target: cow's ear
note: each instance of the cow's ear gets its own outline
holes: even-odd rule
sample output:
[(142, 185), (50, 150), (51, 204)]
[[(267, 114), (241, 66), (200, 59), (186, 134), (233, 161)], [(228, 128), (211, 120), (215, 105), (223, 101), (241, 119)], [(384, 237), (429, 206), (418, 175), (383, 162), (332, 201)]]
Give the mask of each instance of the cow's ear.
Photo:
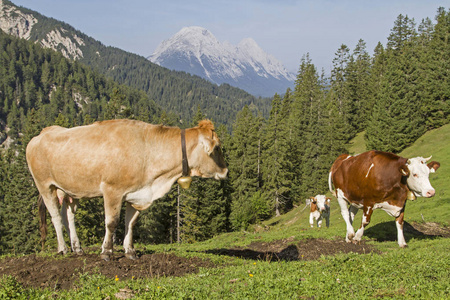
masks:
[(329, 203), (331, 200), (331, 198), (327, 197), (326, 198), (326, 199)]
[(405, 165), (401, 165), (399, 169), (399, 170), (402, 174), (404, 176), (409, 176), (410, 172), (409, 169), (406, 164)]
[(440, 163), (435, 161), (433, 161), (427, 164), (427, 165), (430, 170), (431, 173), (433, 173), (440, 167)]
[(209, 155), (213, 152), (216, 145), (216, 142), (212, 139), (208, 138), (204, 136), (201, 136), (200, 138), (200, 142), (203, 146), (206, 153)]

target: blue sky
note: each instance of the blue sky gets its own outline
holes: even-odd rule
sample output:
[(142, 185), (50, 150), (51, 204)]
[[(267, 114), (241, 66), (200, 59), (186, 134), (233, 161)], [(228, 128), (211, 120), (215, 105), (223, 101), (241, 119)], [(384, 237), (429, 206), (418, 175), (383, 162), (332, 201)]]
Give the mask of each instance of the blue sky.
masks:
[(334, 55), (339, 47), (345, 43), (352, 51), (359, 39), (364, 39), (370, 55), (378, 42), (385, 44), (395, 20), (399, 14), (407, 15), (419, 24), (426, 16), (434, 20), (438, 7), (450, 8), (450, 0), (349, 0), (338, 1), (324, 0), (187, 0), (26, 0), (11, 0), (14, 4), (34, 10), (46, 16), (68, 23), (77, 29), (109, 46), (117, 47), (146, 57), (151, 55), (161, 41), (169, 38), (183, 27), (190, 26), (200, 26), (206, 28), (221, 42), (227, 41), (236, 45), (241, 40), (248, 37), (253, 38), (263, 50), (279, 59), (288, 70), (296, 73), (303, 55), (309, 53), (312, 61), (320, 71), (323, 67), (329, 73)]

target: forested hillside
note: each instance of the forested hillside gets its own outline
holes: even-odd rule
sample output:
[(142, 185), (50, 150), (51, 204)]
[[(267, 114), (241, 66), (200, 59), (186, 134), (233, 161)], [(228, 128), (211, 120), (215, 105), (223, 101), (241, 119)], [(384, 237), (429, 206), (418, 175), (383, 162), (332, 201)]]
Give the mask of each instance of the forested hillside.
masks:
[[(337, 49), (330, 78), (318, 72), (308, 54), (302, 58), (294, 90), (287, 90), (283, 96), (274, 95), (270, 113), (267, 119), (246, 105), (231, 122), (232, 133), (223, 126), (217, 125), (229, 169), (229, 179), (221, 182), (195, 179), (189, 191), (179, 191), (176, 185), (169, 194), (156, 202), (141, 215), (136, 227), (135, 237), (139, 242), (150, 243), (190, 242), (208, 239), (219, 233), (245, 228), (251, 224), (288, 211), (307, 197), (327, 191), (327, 173), (334, 159), (346, 150), (349, 141), (359, 133), (365, 132), (366, 148), (398, 153), (416, 140), (427, 131), (449, 123), (450, 69), (450, 12), (439, 8), (435, 21), (427, 19), (417, 24), (406, 16), (400, 15), (395, 21), (386, 46), (379, 43), (373, 56), (369, 55), (363, 39), (351, 50), (346, 44)], [(39, 243), (37, 223), (35, 216), (37, 194), (24, 160), (24, 145), (46, 125), (76, 126), (100, 119), (124, 117), (174, 124), (165, 112), (152, 102), (147, 93), (119, 85), (78, 62), (71, 61), (52, 51), (43, 49), (35, 44), (1, 34), (0, 112), (14, 138), (21, 142), (1, 154), (0, 187), (0, 249), (2, 253), (35, 251)], [(83, 200), (80, 205), (77, 221), (83, 245), (101, 242), (104, 230), (102, 199)], [(190, 107), (195, 111), (190, 126), (206, 116), (202, 107)], [(119, 244), (124, 232), (116, 232)], [(177, 222), (177, 205), (179, 200), (180, 216)]]
[[(21, 7), (17, 7), (9, 1), (2, 0), (4, 7), (13, 8), (15, 13), (11, 13), (5, 17), (12, 25), (25, 16), (33, 18), (34, 22), (25, 21), (25, 28), (11, 28), (10, 32), (14, 34), (18, 31), (29, 31), (29, 40), (61, 52), (65, 57), (76, 60), (89, 66), (117, 82), (145, 92), (149, 98), (166, 111), (174, 115), (182, 122), (186, 123), (191, 121), (199, 107), (207, 117), (221, 124), (226, 124), (230, 129), (232, 121), (237, 113), (243, 106), (248, 105), (255, 111), (259, 111), (267, 116), (270, 109), (270, 99), (264, 98), (257, 98), (240, 89), (224, 84), (219, 86), (201, 78), (182, 72), (172, 71), (152, 63), (144, 57), (124, 51), (114, 47), (109, 47), (77, 30), (68, 24), (42, 15), (34, 11)], [(20, 16), (19, 12), (25, 14)]]

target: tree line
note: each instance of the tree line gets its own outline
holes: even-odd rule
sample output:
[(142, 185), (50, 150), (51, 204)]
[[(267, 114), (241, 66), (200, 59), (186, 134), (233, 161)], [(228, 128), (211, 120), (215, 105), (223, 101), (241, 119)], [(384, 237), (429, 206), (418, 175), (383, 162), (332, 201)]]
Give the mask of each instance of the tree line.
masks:
[[(379, 43), (370, 56), (362, 39), (352, 50), (343, 44), (336, 52), (330, 76), (317, 69), (307, 53), (301, 60), (294, 89), (288, 89), (284, 95), (274, 95), (268, 118), (247, 104), (236, 116), (231, 131), (223, 124), (215, 123), (229, 169), (229, 178), (224, 181), (195, 179), (188, 191), (180, 191), (175, 184), (169, 193), (141, 214), (135, 233), (136, 242), (147, 243), (194, 242), (204, 240), (225, 232), (244, 229), (267, 218), (287, 212), (310, 196), (327, 192), (328, 171), (335, 158), (345, 151), (349, 141), (363, 131), (367, 148), (399, 153), (427, 131), (449, 123), (450, 70), (450, 12), (440, 7), (434, 22), (427, 18), (418, 25), (407, 16), (398, 15), (385, 46)], [(116, 118), (133, 118), (155, 123), (179, 125), (177, 117), (163, 110), (150, 99), (147, 93), (117, 84), (78, 62), (69, 61), (53, 51), (43, 49), (31, 43), (0, 34), (1, 63), (0, 94), (0, 119), (9, 130), (7, 135), (16, 140), (7, 151), (1, 152), (0, 189), (0, 253), (25, 253), (40, 250), (36, 214), (37, 192), (27, 168), (24, 156), (24, 147), (43, 127), (54, 124), (68, 127), (90, 123), (96, 120)], [(101, 242), (104, 230), (102, 199), (82, 199), (77, 216), (78, 232), (84, 246)], [(202, 107), (198, 106), (190, 122), (185, 122), (182, 127), (195, 126), (197, 122), (206, 117)], [(117, 231), (118, 241), (123, 237), (123, 227)]]

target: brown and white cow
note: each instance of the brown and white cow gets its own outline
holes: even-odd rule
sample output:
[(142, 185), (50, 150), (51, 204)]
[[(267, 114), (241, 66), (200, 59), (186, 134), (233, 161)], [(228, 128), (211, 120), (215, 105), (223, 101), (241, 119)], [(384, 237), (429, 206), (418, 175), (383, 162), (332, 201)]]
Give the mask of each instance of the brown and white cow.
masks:
[(315, 197), (311, 197), (307, 199), (307, 203), (309, 203), (310, 207), (310, 213), (309, 222), (311, 227), (314, 227), (314, 221), (315, 219), (317, 223), (317, 227), (321, 227), (323, 219), (327, 220), (326, 221), (326, 226), (329, 227), (330, 209), (330, 204), (331, 198), (327, 197), (324, 195), (316, 195)]
[[(434, 197), (435, 191), (429, 182), (429, 174), (436, 171), (441, 165), (437, 162), (426, 163), (430, 158), (417, 157), (409, 159), (401, 157), (391, 153), (372, 150), (355, 156), (343, 154), (338, 157), (332, 166), (329, 175), (329, 184), (330, 190), (337, 199), (341, 208), (341, 213), (347, 225), (346, 242), (360, 242), (365, 227), (369, 224), (372, 213), (374, 209), (380, 208), (396, 219), (398, 243), (401, 248), (407, 246), (403, 233), (404, 210), (408, 194), (412, 192), (416, 197)], [(352, 224), (358, 209), (363, 209), (362, 225), (355, 234)], [(346, 204), (350, 204), (349, 209)]]
[[(67, 249), (63, 237), (63, 222), (69, 230), (72, 250), (77, 253), (82, 253), (79, 240), (75, 231), (74, 214), (79, 199), (103, 196), (105, 213), (105, 233), (101, 256), (104, 260), (109, 260), (113, 250), (113, 234), (118, 224), (122, 203), (126, 202), (124, 249), (127, 257), (132, 259), (136, 258), (132, 237), (132, 230), (140, 211), (149, 207), (153, 201), (165, 195), (174, 183), (182, 174), (182, 163), (181, 130), (176, 127), (167, 127), (131, 120), (111, 120), (67, 129), (56, 125), (46, 128), (29, 142), (26, 152), (27, 162), (37, 187), (50, 214), (56, 231), (58, 242), (58, 252), (67, 253)], [(220, 147), (220, 141), (210, 120), (202, 120), (197, 127), (185, 129), (185, 146), (189, 167), (188, 171), (190, 176), (220, 179), (225, 178), (228, 171)], [(62, 216), (59, 211), (59, 202), (62, 207)]]

